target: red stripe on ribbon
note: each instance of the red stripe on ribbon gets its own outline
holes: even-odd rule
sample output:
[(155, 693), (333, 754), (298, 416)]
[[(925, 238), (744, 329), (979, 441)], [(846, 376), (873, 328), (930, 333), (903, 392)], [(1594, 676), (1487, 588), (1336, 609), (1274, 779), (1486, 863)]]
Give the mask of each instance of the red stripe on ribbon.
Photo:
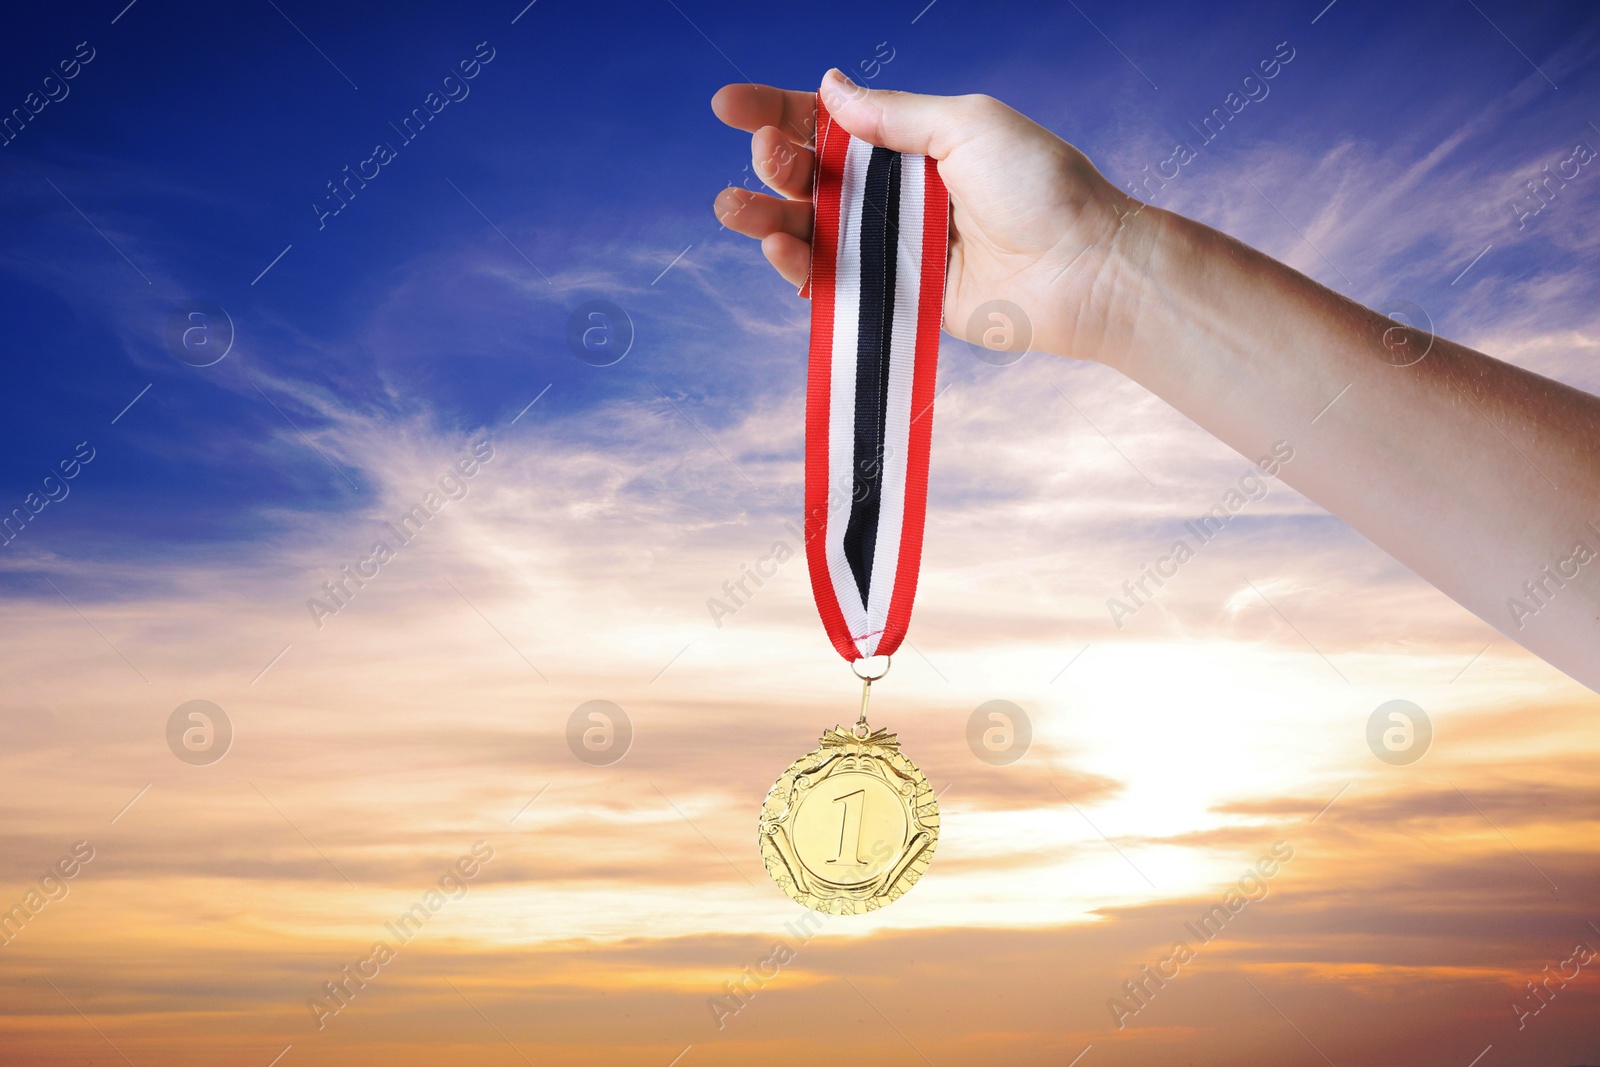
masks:
[(829, 421), (836, 273), (841, 221), (840, 196), (849, 135), (836, 127), (819, 97), (817, 104), (817, 154), (814, 193), (815, 219), (808, 286), (812, 302), (806, 411), (804, 535), (808, 565), (814, 596), (827, 634), (840, 655), (851, 661), (861, 658), (840, 610), (829, 571), (826, 549), (829, 483)]

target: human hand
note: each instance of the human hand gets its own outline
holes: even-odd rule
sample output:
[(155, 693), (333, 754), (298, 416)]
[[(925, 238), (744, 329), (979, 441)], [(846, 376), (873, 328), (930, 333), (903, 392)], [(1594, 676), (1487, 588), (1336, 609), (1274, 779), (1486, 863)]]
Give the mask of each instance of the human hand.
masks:
[[(999, 298), (1017, 304), (1029, 318), (1033, 349), (1085, 359), (1115, 362), (1127, 346), (1138, 288), (1128, 264), (1144, 258), (1147, 229), (1136, 223), (1143, 206), (1112, 186), (1076, 148), (1006, 105), (986, 96), (941, 97), (861, 88), (831, 69), (821, 84), (822, 99), (835, 120), (857, 138), (897, 151), (933, 156), (952, 198), (951, 233), (944, 330), (981, 346), (990, 320), (970, 321), (981, 304)], [(726, 124), (752, 133), (752, 156), (757, 175), (787, 200), (731, 186), (717, 196), (714, 210), (728, 228), (761, 240), (764, 254), (781, 276), (798, 287), (807, 277), (810, 252), (816, 94), (748, 84), (727, 85), (712, 98), (713, 111)]]

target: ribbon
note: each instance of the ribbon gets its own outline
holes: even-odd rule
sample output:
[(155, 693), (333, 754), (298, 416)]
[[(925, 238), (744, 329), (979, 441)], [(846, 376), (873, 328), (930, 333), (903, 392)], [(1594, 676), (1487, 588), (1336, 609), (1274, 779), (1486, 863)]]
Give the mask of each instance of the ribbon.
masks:
[(809, 278), (801, 292), (812, 300), (806, 415), (805, 490), (805, 541), (814, 597), (832, 645), (847, 661), (894, 652), (905, 637), (917, 584), (924, 528), (931, 428), (948, 243), (949, 198), (933, 159), (872, 146), (835, 123), (819, 99), (817, 107), (815, 217)]

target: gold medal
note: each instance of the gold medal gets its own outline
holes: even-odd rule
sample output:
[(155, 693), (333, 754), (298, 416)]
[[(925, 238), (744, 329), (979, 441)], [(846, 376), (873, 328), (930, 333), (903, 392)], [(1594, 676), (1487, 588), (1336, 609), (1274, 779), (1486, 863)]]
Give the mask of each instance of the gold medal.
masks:
[(951, 203), (934, 159), (869, 144), (836, 124), (819, 100), (817, 107), (811, 267), (802, 294), (812, 298), (805, 413), (804, 539), (813, 595), (829, 642), (865, 683), (859, 720), (850, 728), (825, 731), (818, 748), (796, 760), (773, 784), (760, 813), (757, 839), (767, 871), (790, 898), (817, 911), (843, 915), (872, 911), (899, 898), (917, 882), (931, 860), (939, 832), (938, 799), (892, 733), (867, 725), (870, 684), (888, 672), (863, 672), (862, 661), (886, 658), (900, 647), (909, 625), (921, 561)]
[(803, 906), (835, 914), (855, 914), (874, 910), (899, 898), (916, 883), (931, 861), (939, 833), (938, 800), (923, 773), (901, 751), (895, 734), (868, 726), (866, 715), (872, 677), (864, 677), (862, 708), (857, 722), (848, 730), (836, 726), (822, 735), (819, 747), (794, 762), (771, 787), (759, 816), (758, 839), (766, 870), (783, 891)]

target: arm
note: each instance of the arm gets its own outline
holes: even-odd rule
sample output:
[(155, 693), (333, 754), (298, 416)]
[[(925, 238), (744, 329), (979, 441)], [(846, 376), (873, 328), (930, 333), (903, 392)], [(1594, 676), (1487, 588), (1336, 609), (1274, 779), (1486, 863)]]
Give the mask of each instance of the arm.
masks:
[(1278, 439), (1295, 445), (1295, 459), (1279, 476), (1496, 628), (1591, 688), (1600, 687), (1600, 399), (1448, 341), (1404, 328), (1214, 230), (1176, 215), (1147, 210), (1151, 232), (1135, 283), (1135, 315), (1116, 366), (1226, 443), (1250, 457), (1265, 454)]
[[(831, 71), (821, 90), (835, 118), (858, 136), (889, 148), (935, 156), (953, 199), (953, 234), (945, 329), (961, 337), (971, 310), (991, 298), (1011, 299), (1032, 319), (1035, 349), (1113, 365), (1247, 457), (1266, 454), (1279, 439), (1293, 444), (1296, 458), (1279, 475), (1490, 624), (1589, 687), (1600, 691), (1600, 399), (1450, 342), (1397, 324), (1213, 229), (1131, 199), (1107, 182), (1081, 153), (1011, 109), (983, 97), (938, 98), (858, 89)], [(811, 94), (730, 85), (712, 103), (723, 121), (753, 132), (756, 170), (787, 201), (731, 188), (719, 196), (716, 209), (729, 227), (762, 239), (767, 258), (792, 283), (803, 280), (809, 262)]]

